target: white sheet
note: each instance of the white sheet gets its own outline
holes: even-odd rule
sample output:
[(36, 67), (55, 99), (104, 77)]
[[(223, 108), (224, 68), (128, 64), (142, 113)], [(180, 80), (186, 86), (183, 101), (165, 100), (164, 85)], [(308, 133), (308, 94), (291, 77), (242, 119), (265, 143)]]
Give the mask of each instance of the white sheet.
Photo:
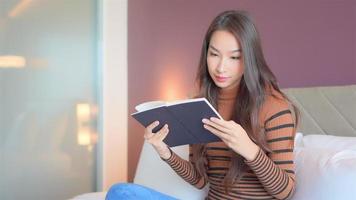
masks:
[(106, 192), (96, 192), (94, 193), (88, 193), (80, 195), (77, 196), (71, 199), (68, 200), (105, 200)]

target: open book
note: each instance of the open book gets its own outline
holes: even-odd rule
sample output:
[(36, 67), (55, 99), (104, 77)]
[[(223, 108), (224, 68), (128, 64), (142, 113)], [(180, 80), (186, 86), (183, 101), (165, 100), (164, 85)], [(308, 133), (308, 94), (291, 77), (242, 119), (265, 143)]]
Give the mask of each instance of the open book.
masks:
[(207, 130), (203, 126), (202, 119), (207, 118), (214, 117), (222, 119), (218, 112), (214, 108), (205, 98), (198, 98), (196, 99), (190, 99), (171, 102), (155, 101), (143, 103), (135, 107), (137, 111), (131, 115), (145, 127), (157, 120), (160, 122), (158, 126), (152, 130), (154, 133), (161, 129), (167, 123), (170, 131), (164, 141), (167, 145), (171, 147), (188, 144), (207, 143), (211, 142), (222, 141), (219, 138)]

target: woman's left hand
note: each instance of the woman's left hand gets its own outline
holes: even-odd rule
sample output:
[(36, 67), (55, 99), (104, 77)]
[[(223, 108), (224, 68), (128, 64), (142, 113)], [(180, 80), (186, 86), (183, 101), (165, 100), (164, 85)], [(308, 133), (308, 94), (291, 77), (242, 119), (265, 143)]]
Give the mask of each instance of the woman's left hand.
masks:
[(213, 117), (209, 119), (203, 119), (202, 121), (204, 124), (204, 128), (208, 130), (217, 136), (230, 148), (234, 151), (242, 156), (249, 161), (254, 160), (257, 155), (259, 148), (249, 137), (245, 130), (238, 124), (231, 120), (227, 121)]

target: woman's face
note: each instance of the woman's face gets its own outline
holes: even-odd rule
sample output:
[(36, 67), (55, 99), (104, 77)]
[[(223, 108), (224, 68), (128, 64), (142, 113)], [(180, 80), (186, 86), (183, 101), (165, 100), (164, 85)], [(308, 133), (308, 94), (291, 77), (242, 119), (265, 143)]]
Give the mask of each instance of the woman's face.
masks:
[(210, 44), (208, 48), (207, 56), (207, 60), (208, 70), (211, 77), (216, 85), (220, 88), (232, 88), (237, 86), (240, 82), (242, 76), (244, 72), (244, 66), (242, 58), (242, 52), (239, 43), (234, 36), (234, 35), (227, 31), (219, 30), (214, 32), (210, 40)]

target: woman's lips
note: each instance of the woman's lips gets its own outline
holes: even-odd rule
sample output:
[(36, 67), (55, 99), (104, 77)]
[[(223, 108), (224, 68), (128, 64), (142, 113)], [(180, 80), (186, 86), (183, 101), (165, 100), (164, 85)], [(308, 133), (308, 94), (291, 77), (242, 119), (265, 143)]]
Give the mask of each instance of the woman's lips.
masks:
[(219, 82), (223, 82), (227, 81), (229, 77), (221, 76), (215, 76), (216, 80)]

